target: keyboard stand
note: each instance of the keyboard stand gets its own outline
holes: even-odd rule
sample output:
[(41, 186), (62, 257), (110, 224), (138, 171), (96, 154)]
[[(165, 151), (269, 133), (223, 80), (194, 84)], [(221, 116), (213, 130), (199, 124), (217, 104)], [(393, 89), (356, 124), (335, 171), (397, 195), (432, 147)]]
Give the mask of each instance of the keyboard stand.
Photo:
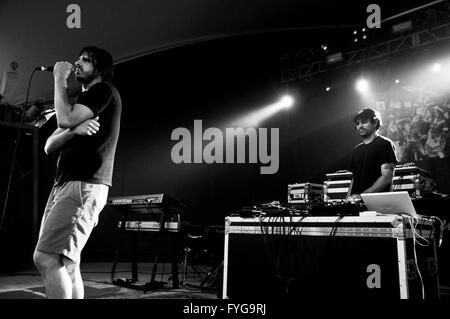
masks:
[[(159, 230), (158, 235), (158, 242), (157, 249), (153, 265), (152, 273), (150, 282), (144, 285), (144, 292), (160, 289), (164, 287), (164, 283), (162, 282), (155, 281), (156, 271), (157, 273), (158, 260), (160, 256), (161, 250), (161, 243), (163, 238), (167, 235), (169, 240), (169, 249), (172, 271), (172, 288), (175, 289), (179, 288), (178, 271), (178, 265), (176, 245), (175, 241), (177, 233), (171, 234), (165, 227), (166, 222), (167, 220), (165, 211), (164, 209), (161, 215)], [(179, 215), (178, 218), (179, 221)]]
[[(161, 244), (163, 239), (167, 236), (169, 240), (169, 251), (171, 264), (172, 278), (172, 288), (175, 289), (179, 288), (177, 248), (178, 232), (169, 232), (165, 227), (167, 220), (167, 215), (164, 209), (162, 210), (157, 238), (157, 244), (156, 253), (153, 264), (151, 277), (151, 281), (141, 286), (134, 284), (138, 282), (138, 253), (137, 248), (139, 231), (131, 231), (131, 238), (130, 245), (131, 247), (132, 279), (122, 280), (124, 279), (115, 279), (116, 268), (119, 252), (119, 248), (116, 249), (111, 272), (111, 282), (117, 285), (135, 289), (143, 290), (145, 292), (164, 288), (164, 282), (159, 282), (155, 280), (158, 265), (161, 254)], [(120, 231), (125, 232), (125, 226), (128, 219), (128, 212), (125, 212), (123, 218)], [(177, 214), (178, 223), (180, 220), (179, 214)]]

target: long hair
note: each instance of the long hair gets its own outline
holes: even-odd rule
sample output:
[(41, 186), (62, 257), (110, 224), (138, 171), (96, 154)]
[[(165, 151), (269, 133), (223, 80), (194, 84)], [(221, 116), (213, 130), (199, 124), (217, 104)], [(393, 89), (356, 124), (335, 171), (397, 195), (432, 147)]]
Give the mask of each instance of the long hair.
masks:
[(87, 53), (92, 60), (93, 65), (95, 70), (101, 75), (104, 81), (112, 81), (114, 72), (113, 61), (111, 54), (107, 51), (103, 49), (93, 46), (86, 46), (81, 50), (79, 55), (84, 54), (82, 53)]

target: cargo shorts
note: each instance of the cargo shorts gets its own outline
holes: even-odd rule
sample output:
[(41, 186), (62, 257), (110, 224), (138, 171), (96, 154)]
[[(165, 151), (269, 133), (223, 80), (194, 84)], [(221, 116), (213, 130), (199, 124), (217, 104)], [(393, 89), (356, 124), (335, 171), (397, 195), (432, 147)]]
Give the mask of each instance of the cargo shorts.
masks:
[(87, 241), (93, 229), (97, 225), (99, 215), (106, 203), (109, 189), (108, 185), (90, 183), (79, 181), (69, 181), (53, 187), (48, 199), (46, 207), (42, 218), (38, 242), (35, 249), (40, 252), (54, 254), (62, 255), (75, 262), (79, 261), (81, 252)]

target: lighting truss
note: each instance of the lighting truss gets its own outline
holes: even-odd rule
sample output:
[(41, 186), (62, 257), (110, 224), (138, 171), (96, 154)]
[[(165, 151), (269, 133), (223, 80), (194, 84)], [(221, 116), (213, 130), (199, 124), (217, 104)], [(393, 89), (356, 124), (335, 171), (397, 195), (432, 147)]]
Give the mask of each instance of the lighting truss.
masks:
[(450, 22), (443, 24), (428, 29), (402, 36), (363, 48), (347, 52), (342, 52), (343, 60), (339, 64), (333, 65), (326, 64), (326, 58), (305, 64), (301, 64), (294, 67), (286, 66), (282, 66), (281, 75), (281, 82), (284, 83), (307, 78), (324, 72), (331, 69), (347, 67), (361, 63), (382, 58), (405, 51), (438, 43), (450, 39)]

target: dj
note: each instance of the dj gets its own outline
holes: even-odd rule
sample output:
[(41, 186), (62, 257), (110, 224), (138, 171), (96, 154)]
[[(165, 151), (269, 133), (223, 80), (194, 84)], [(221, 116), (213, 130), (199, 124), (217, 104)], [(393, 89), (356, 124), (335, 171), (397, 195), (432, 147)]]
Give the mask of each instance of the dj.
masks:
[(378, 135), (378, 131), (381, 126), (381, 118), (378, 112), (370, 108), (364, 108), (355, 115), (354, 120), (355, 127), (363, 140), (363, 142), (357, 145), (354, 149), (352, 153), (348, 169), (353, 173), (353, 183), (351, 191), (351, 196), (347, 199), (357, 201), (361, 199), (359, 194), (363, 193), (384, 192), (390, 191), (393, 178), (394, 169), (397, 162), (398, 162), (395, 153), (395, 147), (392, 141), (385, 137)]

